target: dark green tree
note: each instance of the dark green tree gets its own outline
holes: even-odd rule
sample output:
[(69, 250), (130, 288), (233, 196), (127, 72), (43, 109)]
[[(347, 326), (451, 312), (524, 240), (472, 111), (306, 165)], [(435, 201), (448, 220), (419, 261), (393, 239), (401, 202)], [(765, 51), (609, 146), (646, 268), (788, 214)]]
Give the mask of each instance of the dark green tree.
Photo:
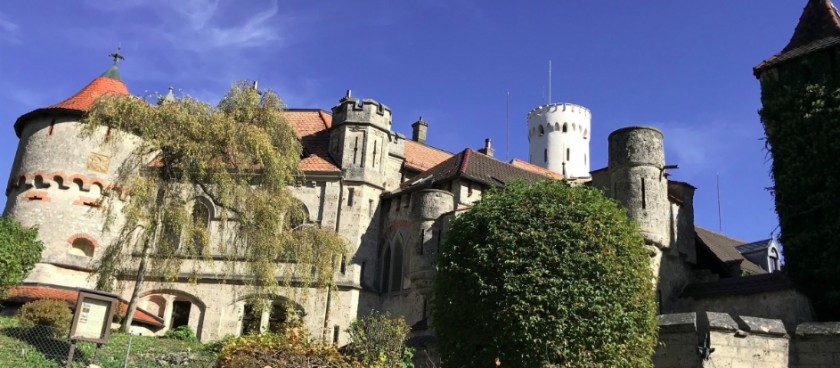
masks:
[(433, 312), (433, 322), (437, 331), (444, 365), (455, 367), (489, 367), (497, 359), (506, 367), (649, 367), (656, 340), (655, 306), (650, 261), (637, 225), (628, 218), (624, 209), (595, 189), (587, 187), (571, 187), (560, 181), (547, 181), (533, 184), (515, 183), (501, 189), (492, 189), (468, 212), (455, 219), (439, 253)]
[(38, 232), (37, 228), (25, 228), (19, 223), (7, 217), (0, 217), (0, 298), (4, 298), (10, 288), (21, 283), (39, 260), (44, 246), (41, 241), (37, 239)]

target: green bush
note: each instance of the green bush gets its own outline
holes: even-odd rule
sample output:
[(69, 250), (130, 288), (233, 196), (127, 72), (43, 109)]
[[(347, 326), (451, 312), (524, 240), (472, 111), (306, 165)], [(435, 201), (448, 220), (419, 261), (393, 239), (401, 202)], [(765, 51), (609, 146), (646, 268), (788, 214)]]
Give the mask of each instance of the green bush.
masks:
[(195, 334), (190, 328), (189, 326), (183, 325), (169, 330), (165, 332), (164, 337), (184, 341), (190, 342), (194, 342), (199, 341)]
[(392, 318), (387, 312), (383, 313), (374, 311), (366, 317), (354, 321), (349, 328), (350, 343), (346, 350), (350, 356), (354, 357), (367, 368), (390, 368), (394, 367), (407, 368), (413, 368), (412, 358), (413, 350), (405, 346), (405, 342), (410, 329), (403, 318)]
[(650, 367), (656, 340), (655, 308), (650, 260), (637, 225), (628, 218), (626, 210), (596, 189), (585, 187), (571, 187), (560, 180), (530, 184), (519, 182), (488, 191), (472, 209), (453, 220), (446, 240), (439, 250), (433, 315), (444, 366), (464, 368), (493, 366), (497, 358), (504, 367)]
[(22, 282), (34, 266), (40, 259), (44, 245), (37, 238), (38, 233), (37, 228), (25, 228), (15, 221), (6, 217), (0, 217), (0, 299), (3, 299), (8, 289)]
[(248, 335), (232, 339), (226, 342), (217, 359), (217, 368), (262, 368), (268, 366), (275, 368), (356, 368), (361, 367), (341, 355), (334, 345), (319, 343), (314, 341), (295, 328), (284, 334), (269, 333), (260, 335)]
[(67, 335), (72, 321), (72, 313), (66, 301), (46, 299), (41, 299), (25, 303), (18, 312), (18, 316), (24, 326), (30, 327), (41, 326), (51, 327), (56, 330), (56, 335)]

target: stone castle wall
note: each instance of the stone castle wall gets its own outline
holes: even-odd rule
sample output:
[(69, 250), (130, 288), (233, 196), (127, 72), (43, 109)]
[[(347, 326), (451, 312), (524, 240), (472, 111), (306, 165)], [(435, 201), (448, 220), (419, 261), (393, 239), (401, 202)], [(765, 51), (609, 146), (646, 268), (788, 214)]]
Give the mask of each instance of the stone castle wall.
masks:
[(653, 360), (656, 368), (697, 367), (836, 367), (840, 366), (840, 322), (815, 323), (804, 323), (797, 326), (795, 335), (790, 335), (781, 320), (742, 316), (711, 312), (696, 313), (662, 314), (659, 323), (659, 340)]

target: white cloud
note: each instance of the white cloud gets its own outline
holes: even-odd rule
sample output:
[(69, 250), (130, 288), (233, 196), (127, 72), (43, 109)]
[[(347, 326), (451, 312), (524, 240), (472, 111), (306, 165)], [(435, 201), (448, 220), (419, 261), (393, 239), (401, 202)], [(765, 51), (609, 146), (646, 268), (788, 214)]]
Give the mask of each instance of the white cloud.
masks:
[(0, 13), (0, 41), (5, 41), (16, 44), (20, 44), (21, 40), (17, 36), (18, 31), (20, 28), (17, 24), (8, 19), (3, 13)]

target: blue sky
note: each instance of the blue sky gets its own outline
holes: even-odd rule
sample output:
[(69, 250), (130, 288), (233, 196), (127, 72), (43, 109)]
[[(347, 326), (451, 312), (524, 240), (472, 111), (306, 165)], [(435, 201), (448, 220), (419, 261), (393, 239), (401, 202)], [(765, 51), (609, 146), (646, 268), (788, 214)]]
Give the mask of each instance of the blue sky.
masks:
[(772, 185), (759, 117), (760, 91), (751, 67), (785, 47), (806, 1), (717, 0), (697, 1), (652, 0), (646, 1), (355, 1), (351, 2), (194, 0), (53, 1), (35, 0), (0, 2), (0, 121), (5, 127), (0, 137), (0, 174), (8, 174), (18, 141), (11, 127), (17, 117), (33, 109), (58, 102), (71, 95), (110, 66), (108, 55), (120, 44), (126, 59), (120, 66), (123, 78), (134, 95), (165, 91), (169, 87), (215, 103), (234, 80), (258, 79), (261, 87), (278, 91), (290, 107), (322, 108), (328, 111), (349, 88), (356, 97), (374, 98), (393, 108), (395, 130), (410, 136), (410, 124), (421, 115), (430, 123), (428, 143), (455, 153), (467, 147), (480, 148), (487, 137), (494, 141), (498, 158), (505, 159), (505, 93), (510, 92), (510, 157), (527, 158), (526, 113), (546, 101), (548, 59), (553, 63), (553, 100), (583, 104), (593, 112), (591, 153), (593, 170), (606, 165), (606, 137), (611, 131), (629, 125), (653, 125), (665, 133), (667, 163), (680, 165), (673, 178), (699, 187), (695, 198), (696, 224), (718, 230), (715, 177), (720, 176), (723, 232), (747, 241), (767, 238), (778, 227), (772, 199), (765, 188)]

